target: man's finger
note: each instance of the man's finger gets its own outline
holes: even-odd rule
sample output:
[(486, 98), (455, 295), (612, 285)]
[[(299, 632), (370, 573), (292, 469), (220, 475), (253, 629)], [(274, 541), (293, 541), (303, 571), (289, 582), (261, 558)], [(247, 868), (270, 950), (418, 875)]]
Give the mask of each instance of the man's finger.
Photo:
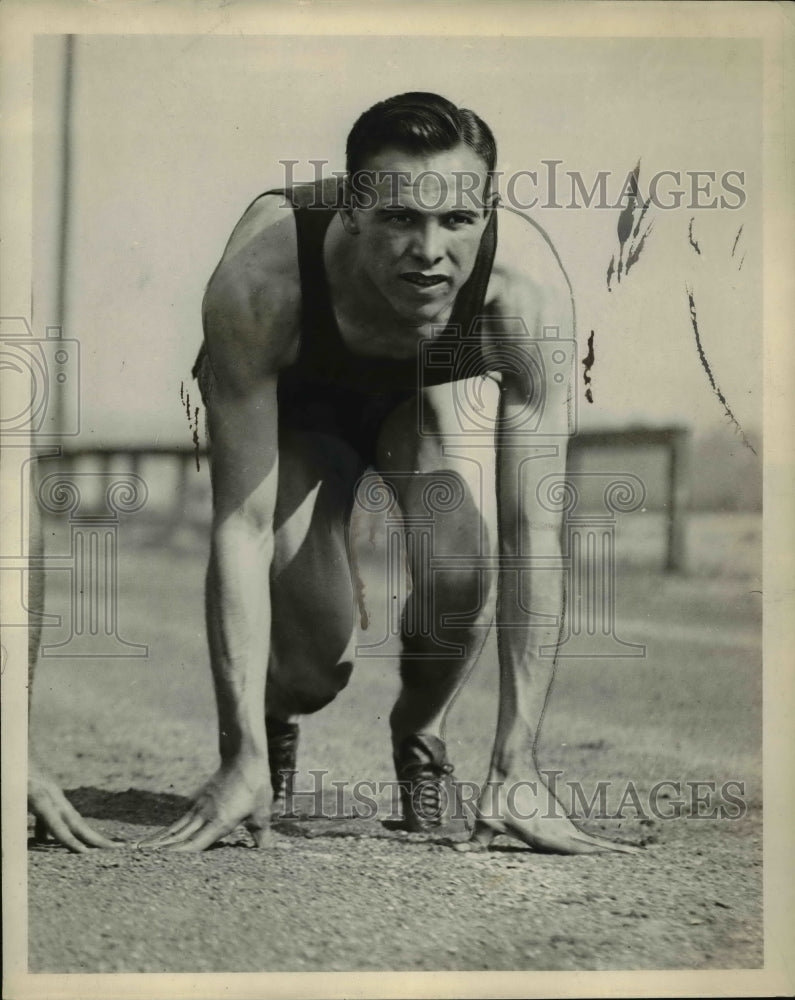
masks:
[(272, 845), (276, 840), (277, 836), (268, 825), (267, 827), (259, 827), (250, 831), (257, 849), (261, 849)]
[(213, 820), (201, 829), (193, 833), (191, 837), (178, 843), (173, 843), (168, 846), (168, 850), (175, 852), (199, 852), (205, 850), (232, 830), (237, 826), (237, 822), (230, 823), (220, 820)]
[(555, 838), (541, 838), (532, 845), (538, 853), (567, 854), (624, 853), (629, 854), (637, 853), (640, 849), (634, 846), (591, 835), (576, 829), (563, 839)]
[(180, 832), (197, 818), (197, 814), (191, 809), (168, 827), (148, 835), (137, 842), (138, 847), (155, 845), (168, 838)]
[(581, 834), (575, 840), (580, 843), (588, 843), (594, 848), (594, 852), (611, 852), (632, 854), (639, 853), (640, 849), (636, 846), (589, 835)]
[(65, 821), (61, 816), (56, 815), (49, 818), (47, 824), (53, 836), (62, 844), (75, 853), (86, 853), (89, 849), (87, 845), (76, 838)]
[(67, 820), (70, 830), (76, 835), (85, 843), (93, 847), (108, 849), (115, 849), (124, 846), (123, 842), (115, 841), (109, 839), (94, 830), (84, 819), (84, 818), (74, 811), (74, 816), (67, 816)]
[(273, 840), (274, 835), (270, 825), (270, 818), (267, 810), (260, 810), (256, 814), (251, 816), (244, 824), (247, 830), (252, 836), (256, 848), (262, 848), (270, 844)]
[(477, 822), (469, 840), (457, 842), (452, 845), (457, 852), (464, 853), (485, 850), (494, 838), (495, 833), (488, 825)]
[(187, 817), (186, 822), (182, 822), (152, 838), (147, 838), (139, 843), (138, 847), (149, 847), (159, 849), (183, 842), (191, 837), (202, 825), (204, 821), (200, 814), (192, 814)]
[(474, 850), (483, 849), (488, 848), (496, 835), (496, 831), (489, 825), (477, 820), (472, 835), (469, 842)]

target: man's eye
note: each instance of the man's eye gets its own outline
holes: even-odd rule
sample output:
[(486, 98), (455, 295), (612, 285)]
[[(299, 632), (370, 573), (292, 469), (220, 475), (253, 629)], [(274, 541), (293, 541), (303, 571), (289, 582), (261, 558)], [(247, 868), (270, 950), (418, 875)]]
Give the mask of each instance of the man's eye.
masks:
[(391, 223), (401, 225), (410, 225), (413, 220), (411, 216), (407, 214), (393, 214), (388, 217), (388, 221)]
[(474, 219), (468, 215), (456, 213), (448, 216), (448, 224), (457, 227), (471, 225), (474, 223)]

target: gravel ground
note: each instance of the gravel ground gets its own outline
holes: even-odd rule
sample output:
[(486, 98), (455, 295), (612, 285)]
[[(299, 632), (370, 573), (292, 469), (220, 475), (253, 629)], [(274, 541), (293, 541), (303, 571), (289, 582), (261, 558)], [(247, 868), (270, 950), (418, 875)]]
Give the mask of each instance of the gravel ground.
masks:
[[(758, 822), (752, 817), (740, 823), (701, 823), (692, 819), (666, 823), (662, 840), (637, 855), (566, 858), (533, 854), (502, 839), (488, 852), (461, 854), (426, 836), (351, 829), (369, 822), (283, 821), (273, 847), (259, 851), (245, 849), (246, 834), (199, 856), (123, 850), (75, 858), (56, 848), (40, 848), (31, 855), (31, 971), (83, 972), (397, 970), (540, 970), (761, 967), (761, 847)], [(144, 832), (142, 826), (113, 820), (102, 828), (131, 837)], [(145, 797), (128, 793), (129, 812), (152, 810)], [(90, 797), (75, 792), (74, 801), (86, 805)]]
[[(645, 572), (622, 572), (618, 580), (618, 635), (649, 643), (644, 659), (561, 662), (539, 749), (540, 763), (593, 791), (596, 780), (611, 779), (611, 804), (628, 778), (645, 794), (662, 779), (743, 780), (747, 813), (739, 820), (683, 818), (585, 822), (585, 829), (646, 845), (638, 854), (569, 858), (537, 854), (505, 840), (486, 853), (461, 854), (434, 837), (406, 834), (374, 819), (299, 818), (276, 821), (273, 843), (253, 851), (243, 830), (201, 856), (123, 850), (75, 856), (55, 845), (29, 849), (29, 967), (31, 972), (210, 972), (354, 970), (569, 970), (760, 968), (762, 964), (761, 717), (758, 581), (753, 577), (671, 578)], [(37, 677), (32, 730), (39, 751), (85, 816), (104, 833), (135, 839), (178, 817), (192, 789), (215, 768), (215, 715), (201, 619), (203, 558), (194, 545), (182, 551), (157, 547), (120, 553), (120, 630), (125, 639), (150, 645), (147, 659), (88, 661), (43, 658)], [(328, 708), (302, 723), (299, 787), (307, 787), (309, 770), (324, 767), (330, 780), (392, 778), (386, 718), (398, 684), (393, 658), (360, 662), (349, 688)], [(481, 780), (487, 765), (496, 709), (496, 656), (491, 642), (448, 721), (448, 745), (459, 779)], [(52, 573), (47, 610), (64, 614), (68, 594), (66, 574)], [(54, 627), (44, 639), (56, 643), (63, 635)], [(651, 620), (657, 631), (637, 630)]]

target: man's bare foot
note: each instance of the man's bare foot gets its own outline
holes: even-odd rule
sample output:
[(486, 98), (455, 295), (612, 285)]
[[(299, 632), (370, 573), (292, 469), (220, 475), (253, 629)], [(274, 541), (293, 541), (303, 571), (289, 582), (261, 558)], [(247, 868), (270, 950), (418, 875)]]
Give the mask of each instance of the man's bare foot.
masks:
[(111, 840), (96, 832), (83, 818), (66, 798), (58, 783), (35, 762), (30, 760), (28, 770), (28, 807), (36, 819), (34, 838), (37, 843), (45, 843), (49, 835), (75, 853), (83, 853), (92, 848), (116, 848), (123, 846), (122, 842)]
[(540, 853), (587, 854), (610, 852), (635, 853), (639, 848), (589, 835), (577, 829), (539, 776), (529, 781), (503, 781), (489, 780), (478, 803), (478, 817), (470, 840), (453, 845), (460, 852), (486, 849), (497, 835), (507, 835), (524, 843)]

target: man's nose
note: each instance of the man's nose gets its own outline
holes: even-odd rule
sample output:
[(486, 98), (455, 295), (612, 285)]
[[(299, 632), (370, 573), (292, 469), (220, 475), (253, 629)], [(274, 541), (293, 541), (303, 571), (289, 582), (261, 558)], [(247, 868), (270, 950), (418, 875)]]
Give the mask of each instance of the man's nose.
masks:
[(430, 220), (417, 230), (412, 246), (412, 253), (416, 260), (425, 268), (432, 266), (442, 260), (444, 249), (443, 243), (444, 237), (441, 228), (434, 220)]

